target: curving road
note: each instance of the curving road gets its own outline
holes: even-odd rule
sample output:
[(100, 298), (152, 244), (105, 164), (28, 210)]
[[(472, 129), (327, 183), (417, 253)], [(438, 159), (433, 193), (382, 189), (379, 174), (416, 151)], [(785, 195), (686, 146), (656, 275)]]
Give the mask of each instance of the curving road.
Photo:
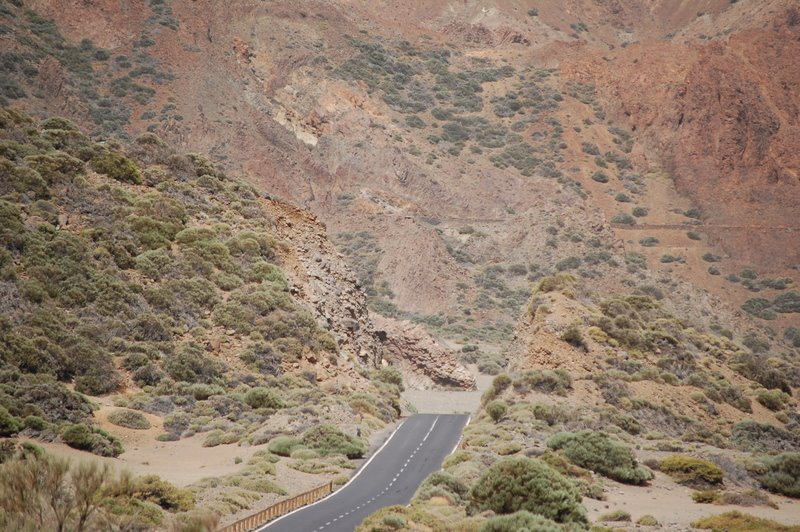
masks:
[(351, 532), (368, 516), (384, 506), (408, 504), (419, 485), (430, 474), (440, 469), (443, 459), (455, 449), (468, 418), (466, 415), (418, 414), (407, 419), (357, 473), (349, 483), (323, 500), (286, 515), (258, 529), (265, 532)]

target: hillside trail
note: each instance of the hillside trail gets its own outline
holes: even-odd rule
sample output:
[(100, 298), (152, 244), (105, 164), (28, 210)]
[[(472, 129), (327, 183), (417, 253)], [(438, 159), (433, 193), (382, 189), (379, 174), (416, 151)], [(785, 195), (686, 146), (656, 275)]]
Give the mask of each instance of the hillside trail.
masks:
[(403, 415), (409, 415), (413, 413), (464, 414), (472, 415), (479, 408), (481, 395), (491, 384), (493, 376), (480, 374), (475, 365), (470, 365), (466, 368), (472, 373), (476, 380), (477, 390), (470, 391), (456, 390), (419, 390), (407, 389), (402, 394)]

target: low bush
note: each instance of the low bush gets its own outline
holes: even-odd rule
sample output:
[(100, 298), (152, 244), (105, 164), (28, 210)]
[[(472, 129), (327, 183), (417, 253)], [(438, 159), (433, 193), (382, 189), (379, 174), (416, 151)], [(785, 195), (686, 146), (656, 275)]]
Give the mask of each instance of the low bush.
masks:
[(351, 459), (362, 457), (366, 451), (366, 446), (362, 440), (342, 432), (337, 428), (331, 425), (321, 425), (311, 429), (304, 433), (301, 439), (302, 444), (317, 451), (323, 456), (333, 454), (342, 454)]
[(699, 491), (694, 491), (692, 494), (692, 498), (694, 502), (701, 504), (712, 504), (718, 502), (720, 498), (720, 493), (716, 490), (701, 490)]
[(103, 456), (116, 457), (124, 451), (121, 443), (117, 438), (102, 430), (95, 428), (91, 428), (86, 425), (81, 423), (68, 426), (61, 434), (62, 440), (69, 446), (77, 449), (84, 450)]
[(21, 430), (23, 426), (20, 419), (11, 415), (5, 407), (0, 406), (0, 437), (6, 437), (13, 436)]
[(583, 349), (586, 348), (586, 344), (580, 329), (577, 325), (573, 324), (565, 329), (560, 336), (561, 340), (566, 342), (575, 347)]
[(115, 410), (108, 415), (108, 421), (116, 425), (123, 427), (142, 430), (149, 429), (152, 425), (142, 413), (130, 410)]
[(637, 525), (644, 526), (659, 526), (659, 523), (657, 519), (651, 515), (647, 514), (639, 518), (636, 522)]
[(723, 479), (723, 472), (721, 468), (712, 462), (693, 457), (681, 455), (674, 455), (664, 459), (659, 462), (659, 469), (680, 483), (693, 485), (698, 484), (708, 484), (717, 485), (722, 483)]
[(511, 531), (520, 532), (524, 531), (549, 532), (562, 532), (563, 530), (557, 523), (540, 515), (537, 515), (527, 511), (520, 511), (509, 515), (495, 516), (486, 521), (479, 530), (479, 532), (507, 532)]
[(289, 457), (294, 450), (302, 446), (300, 439), (289, 436), (279, 436), (274, 438), (269, 442), (267, 447), (269, 451), (280, 456)]
[(272, 390), (264, 387), (258, 387), (248, 390), (244, 397), (244, 402), (251, 407), (255, 409), (263, 408), (278, 409), (283, 408), (284, 404), (279, 395)]
[(441, 471), (432, 474), (426, 478), (417, 491), (415, 498), (421, 500), (427, 500), (434, 496), (447, 498), (453, 504), (459, 505), (467, 496), (469, 492), (469, 488), (466, 484), (449, 473)]
[(800, 498), (800, 453), (787, 453), (765, 459), (764, 464), (764, 471), (758, 476), (758, 480), (764, 488), (772, 492), (796, 498)]
[(602, 522), (631, 522), (631, 514), (623, 510), (615, 510), (610, 512), (603, 514), (597, 517), (597, 521)]
[(773, 411), (778, 411), (784, 408), (791, 398), (789, 394), (777, 389), (773, 389), (771, 390), (763, 390), (758, 393), (757, 400), (760, 404)]
[(556, 370), (530, 370), (520, 374), (514, 378), (512, 383), (515, 391), (523, 394), (531, 390), (549, 394), (566, 395), (572, 387), (572, 379), (568, 372), (562, 369)]
[(800, 532), (800, 526), (786, 526), (774, 521), (757, 517), (737, 511), (733, 511), (717, 515), (703, 518), (696, 521), (690, 525), (695, 528), (718, 531), (735, 532), (751, 532), (755, 531), (774, 532)]
[(738, 449), (750, 452), (763, 452), (800, 451), (800, 438), (785, 429), (766, 424), (761, 424), (751, 420), (747, 420), (734, 425), (731, 436), (731, 441)]
[(503, 459), (491, 465), (487, 471), (481, 476), (470, 491), (470, 501), (467, 507), (468, 514), (472, 515), (487, 510), (491, 510), (499, 514), (511, 514), (524, 510), (547, 518), (560, 523), (587, 524), (586, 510), (580, 505), (581, 497), (579, 491), (569, 480), (541, 461), (522, 457)]
[(631, 449), (623, 443), (613, 439), (608, 434), (601, 432), (584, 431), (577, 433), (564, 432), (555, 435), (546, 441), (550, 449), (561, 450), (567, 458), (575, 464), (621, 482), (632, 484), (644, 484), (653, 478), (653, 474), (649, 469), (639, 466)]
[(508, 405), (504, 401), (496, 400), (492, 401), (486, 405), (485, 409), (487, 413), (492, 419), (495, 423), (504, 417), (508, 409)]
[(105, 174), (118, 181), (134, 184), (142, 184), (142, 178), (141, 172), (134, 162), (120, 153), (109, 151), (105, 151), (92, 159), (91, 163), (98, 173)]

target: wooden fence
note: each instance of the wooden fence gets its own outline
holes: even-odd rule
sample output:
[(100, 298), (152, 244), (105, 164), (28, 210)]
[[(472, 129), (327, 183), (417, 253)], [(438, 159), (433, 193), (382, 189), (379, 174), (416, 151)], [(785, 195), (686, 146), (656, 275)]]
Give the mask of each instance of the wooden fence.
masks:
[(251, 515), (231, 524), (221, 528), (219, 532), (247, 532), (256, 528), (276, 518), (286, 514), (296, 509), (314, 502), (324, 497), (333, 491), (333, 481), (306, 492), (285, 500), (279, 502), (261, 511)]

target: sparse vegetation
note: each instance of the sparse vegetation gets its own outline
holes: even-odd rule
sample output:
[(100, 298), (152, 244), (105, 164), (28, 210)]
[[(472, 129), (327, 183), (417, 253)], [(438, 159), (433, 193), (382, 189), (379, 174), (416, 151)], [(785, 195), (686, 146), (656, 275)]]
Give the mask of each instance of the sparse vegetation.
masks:
[(729, 532), (749, 532), (757, 530), (761, 531), (780, 532), (798, 532), (800, 527), (796, 526), (788, 526), (782, 525), (774, 521), (757, 517), (737, 511), (734, 511), (700, 519), (691, 524), (695, 528), (713, 530), (725, 530)]

